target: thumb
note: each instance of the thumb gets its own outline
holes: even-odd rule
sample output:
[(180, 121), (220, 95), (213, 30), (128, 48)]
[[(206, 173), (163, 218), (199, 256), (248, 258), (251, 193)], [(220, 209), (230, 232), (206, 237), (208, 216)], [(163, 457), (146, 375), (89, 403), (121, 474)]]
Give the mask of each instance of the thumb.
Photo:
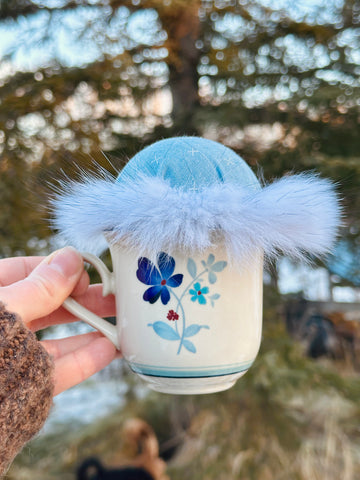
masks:
[(71, 293), (79, 280), (84, 268), (83, 260), (79, 252), (71, 247), (66, 247), (55, 252), (43, 260), (31, 273), (27, 278), (1, 289), (0, 297), (2, 302), (5, 304), (8, 310), (18, 313), (26, 324), (35, 319), (42, 317), (51, 313), (58, 308)]

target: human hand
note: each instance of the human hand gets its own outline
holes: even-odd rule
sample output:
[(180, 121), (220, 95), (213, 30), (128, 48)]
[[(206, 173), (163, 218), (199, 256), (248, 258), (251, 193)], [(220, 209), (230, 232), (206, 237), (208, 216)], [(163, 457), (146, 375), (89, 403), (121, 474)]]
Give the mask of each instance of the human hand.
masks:
[[(112, 295), (103, 298), (101, 285), (89, 285), (89, 278), (84, 268), (83, 258), (73, 247), (66, 247), (46, 257), (17, 257), (0, 260), (0, 300), (6, 307), (10, 311), (18, 314), (29, 329), (35, 331), (54, 325), (78, 320), (61, 306), (66, 298), (71, 294), (79, 302), (95, 313), (101, 316), (110, 316), (115, 314), (115, 301)], [(41, 342), (50, 355), (54, 358), (55, 366), (55, 380), (54, 396), (79, 383), (103, 368), (119, 355), (113, 344), (97, 331), (58, 340), (46, 340)]]

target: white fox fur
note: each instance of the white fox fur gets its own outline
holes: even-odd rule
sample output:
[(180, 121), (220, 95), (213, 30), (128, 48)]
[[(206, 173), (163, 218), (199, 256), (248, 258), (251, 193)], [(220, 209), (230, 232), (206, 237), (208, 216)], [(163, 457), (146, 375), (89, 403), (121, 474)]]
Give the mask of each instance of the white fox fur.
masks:
[(311, 174), (301, 174), (284, 177), (256, 191), (226, 183), (221, 183), (198, 190), (185, 190), (173, 187), (160, 177), (140, 176), (125, 183), (116, 182), (114, 178), (104, 174), (100, 177), (85, 177), (79, 182), (63, 182), (52, 200), (53, 224), (67, 242), (80, 249), (99, 254), (108, 247), (103, 234), (111, 231), (111, 241), (121, 241), (126, 246), (154, 259), (159, 251), (164, 251), (170, 254), (180, 249), (191, 252), (204, 250), (219, 242), (224, 242), (229, 258), (249, 265), (254, 256), (264, 252), (267, 258), (273, 258), (283, 253), (297, 259), (307, 260), (311, 256), (322, 256), (330, 252), (334, 244), (341, 219), (341, 210), (334, 186), (330, 181)]

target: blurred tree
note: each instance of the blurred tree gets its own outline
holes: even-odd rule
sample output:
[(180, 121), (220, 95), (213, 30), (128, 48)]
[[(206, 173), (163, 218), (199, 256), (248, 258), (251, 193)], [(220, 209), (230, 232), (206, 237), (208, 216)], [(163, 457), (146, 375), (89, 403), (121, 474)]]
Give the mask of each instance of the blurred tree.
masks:
[[(91, 156), (101, 149), (110, 154), (115, 170), (140, 148), (158, 138), (181, 134), (199, 134), (225, 143), (240, 153), (253, 167), (260, 166), (266, 179), (292, 171), (315, 169), (339, 181), (345, 204), (351, 238), (356, 243), (360, 237), (360, 164), (357, 126), (359, 118), (360, 30), (360, 2), (355, 0), (331, 1), (320, 0), (304, 5), (283, 0), (273, 6), (271, 0), (103, 0), (14, 0), (0, 2), (0, 38), (4, 38), (0, 68), (0, 140), (1, 160), (0, 197), (2, 201), (0, 232), (0, 256), (22, 249), (30, 252), (37, 243), (33, 241), (26, 247), (27, 239), (46, 237), (46, 223), (34, 209), (34, 204), (44, 203), (41, 186), (62, 167), (68, 175), (74, 175), (74, 163), (91, 169)], [(112, 168), (106, 158), (97, 156), (97, 161), (107, 168)], [(31, 177), (32, 188), (24, 187)]]

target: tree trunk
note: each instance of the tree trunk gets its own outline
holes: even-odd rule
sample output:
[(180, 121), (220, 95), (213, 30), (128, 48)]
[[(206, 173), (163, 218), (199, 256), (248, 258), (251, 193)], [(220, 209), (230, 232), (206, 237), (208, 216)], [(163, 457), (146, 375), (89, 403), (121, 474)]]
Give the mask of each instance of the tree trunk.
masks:
[(198, 83), (198, 73), (197, 69), (201, 53), (196, 46), (196, 41), (199, 37), (200, 33), (200, 21), (198, 12), (200, 3), (199, 1), (189, 2), (189, 5), (176, 8), (173, 6), (160, 13), (162, 23), (168, 34), (168, 38), (166, 43), (169, 53), (168, 63), (169, 71), (169, 84), (172, 94), (173, 105), (172, 116), (175, 129), (181, 134), (188, 134), (193, 135), (198, 133), (193, 121), (193, 116), (194, 110), (199, 106)]
[(269, 269), (270, 279), (270, 284), (273, 289), (277, 292), (279, 292), (279, 287), (278, 283), (279, 279), (277, 263), (274, 262), (270, 267)]

